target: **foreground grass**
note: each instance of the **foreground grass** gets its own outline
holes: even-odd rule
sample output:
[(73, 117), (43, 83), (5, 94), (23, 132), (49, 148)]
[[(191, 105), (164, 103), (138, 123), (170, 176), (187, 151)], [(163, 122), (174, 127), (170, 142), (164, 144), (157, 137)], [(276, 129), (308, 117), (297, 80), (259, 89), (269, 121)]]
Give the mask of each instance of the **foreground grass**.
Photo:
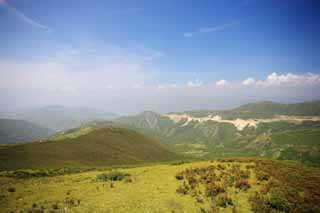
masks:
[[(286, 196), (272, 198), (274, 190), (283, 187), (290, 187), (285, 189), (296, 189), (291, 197), (298, 198), (301, 205), (305, 205), (305, 210), (319, 210), (319, 192), (320, 174), (318, 169), (303, 168), (300, 164), (276, 161), (248, 160), (230, 160), (205, 162), (181, 163), (154, 165), (132, 168), (119, 168), (114, 171), (107, 170), (103, 171), (89, 171), (73, 174), (68, 174), (49, 177), (41, 177), (21, 178), (3, 173), (0, 177), (0, 208), (1, 212), (249, 212), (253, 211), (260, 212), (286, 212), (291, 204)], [(240, 174), (235, 176), (234, 183), (225, 181), (236, 174)], [(215, 190), (217, 185), (223, 187), (224, 191)], [(241, 178), (240, 185), (235, 184), (238, 176)], [(181, 191), (181, 186), (186, 186), (185, 191)], [(254, 206), (258, 202), (262, 203), (258, 206)], [(271, 203), (271, 198), (277, 200)], [(271, 204), (278, 204), (275, 208)], [(260, 205), (265, 209), (258, 209)], [(201, 177), (206, 180), (201, 182)], [(226, 197), (232, 201), (229, 203)], [(277, 193), (283, 192), (279, 189)]]

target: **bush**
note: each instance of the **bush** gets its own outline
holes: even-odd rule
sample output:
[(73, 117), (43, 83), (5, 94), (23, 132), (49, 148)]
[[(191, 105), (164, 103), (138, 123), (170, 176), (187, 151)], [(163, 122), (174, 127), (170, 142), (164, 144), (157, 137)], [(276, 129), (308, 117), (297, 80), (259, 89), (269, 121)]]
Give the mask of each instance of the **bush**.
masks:
[(251, 202), (252, 211), (256, 213), (265, 212), (271, 212), (271, 210), (268, 205), (266, 199), (265, 200), (264, 196), (257, 192), (255, 192), (254, 195), (249, 198), (250, 204)]
[(284, 194), (279, 191), (272, 191), (268, 202), (271, 207), (272, 208), (278, 211), (285, 212), (290, 212), (291, 206), (290, 204), (285, 197)]
[(183, 178), (184, 178), (182, 173), (177, 173), (179, 174), (175, 174), (177, 175), (175, 176), (177, 180), (183, 180)]
[(217, 205), (224, 208), (228, 206), (229, 205), (233, 205), (232, 199), (225, 193), (218, 195), (217, 198)]
[(206, 193), (207, 197), (214, 197), (220, 193), (226, 192), (224, 191), (226, 190), (222, 187), (215, 184), (210, 184), (206, 186)]
[(247, 180), (241, 179), (237, 181), (236, 182), (235, 187), (237, 188), (246, 190), (250, 188), (250, 186)]
[(186, 193), (187, 195), (188, 190), (184, 187), (186, 186), (180, 185), (176, 191), (177, 193), (185, 195)]
[(197, 179), (193, 176), (187, 176), (187, 178), (186, 178), (191, 188), (194, 189), (198, 184)]
[(60, 208), (59, 207), (57, 203), (53, 203), (55, 204), (52, 204), (52, 209), (56, 210)]
[(180, 165), (188, 163), (191, 163), (189, 161), (185, 161), (181, 160), (182, 161), (177, 161), (170, 164), (173, 165)]
[(93, 170), (93, 168), (69, 168), (65, 167), (67, 168), (49, 169), (29, 170), (17, 170), (12, 172), (7, 175), (9, 177), (20, 179), (26, 179), (42, 177), (50, 177), (63, 175), (67, 174), (71, 174), (83, 172)]
[(247, 171), (240, 170), (239, 173), (240, 178), (247, 179), (250, 177), (250, 171), (247, 170)]
[(15, 188), (13, 187), (9, 187), (8, 190), (8, 192), (15, 192)]
[(73, 198), (71, 197), (67, 197), (65, 200), (65, 204), (72, 207), (72, 206), (76, 206), (80, 205), (80, 202), (82, 202), (78, 199)]
[(262, 172), (256, 172), (256, 176), (259, 181), (265, 181), (269, 180), (270, 176), (269, 174)]
[(197, 195), (199, 196), (196, 196), (196, 201), (199, 203), (204, 203), (204, 199), (201, 195)]
[(256, 166), (252, 165), (246, 165), (246, 169), (249, 169), (247, 170), (252, 169)]
[(218, 164), (217, 167), (218, 170), (225, 170), (226, 168), (227, 167), (221, 164)]
[(116, 171), (111, 171), (113, 172), (98, 174), (96, 177), (96, 179), (99, 181), (120, 181), (124, 179), (126, 177), (131, 175), (127, 173), (118, 172)]

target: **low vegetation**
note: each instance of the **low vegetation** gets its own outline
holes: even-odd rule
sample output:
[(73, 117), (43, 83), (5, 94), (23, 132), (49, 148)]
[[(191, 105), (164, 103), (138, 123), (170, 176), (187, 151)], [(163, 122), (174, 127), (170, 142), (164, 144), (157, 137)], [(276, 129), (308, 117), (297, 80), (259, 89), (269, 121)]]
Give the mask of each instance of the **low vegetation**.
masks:
[(156, 210), (160, 212), (255, 212), (319, 212), (320, 208), (320, 169), (293, 162), (267, 160), (263, 159), (234, 158), (213, 161), (185, 163), (175, 165), (167, 164), (107, 170), (86, 170), (75, 173), (69, 171), (59, 175), (46, 175), (30, 169), (25, 179), (25, 173), (5, 172), (0, 173), (0, 206), (1, 212), (83, 212), (152, 212)]
[(99, 181), (120, 181), (124, 179), (126, 177), (130, 176), (130, 174), (117, 171), (112, 171), (108, 173), (102, 173), (97, 175), (96, 178)]

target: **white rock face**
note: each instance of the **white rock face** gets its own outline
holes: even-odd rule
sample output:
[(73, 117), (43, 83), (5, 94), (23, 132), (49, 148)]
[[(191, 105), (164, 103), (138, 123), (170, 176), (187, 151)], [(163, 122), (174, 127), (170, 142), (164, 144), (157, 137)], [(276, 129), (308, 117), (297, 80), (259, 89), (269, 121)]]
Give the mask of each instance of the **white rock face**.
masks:
[(252, 127), (256, 128), (258, 124), (258, 123), (262, 122), (266, 123), (280, 121), (284, 121), (294, 123), (300, 123), (304, 121), (320, 121), (320, 117), (318, 116), (278, 116), (273, 118), (267, 119), (242, 119), (238, 118), (234, 120), (226, 120), (222, 119), (222, 117), (218, 115), (210, 115), (206, 117), (195, 117), (185, 114), (163, 114), (163, 116), (167, 117), (176, 123), (180, 122), (181, 121), (185, 121), (181, 126), (181, 127), (186, 126), (191, 122), (193, 121), (201, 123), (209, 121), (212, 121), (222, 123), (229, 123), (233, 125), (240, 131), (241, 131), (246, 127)]

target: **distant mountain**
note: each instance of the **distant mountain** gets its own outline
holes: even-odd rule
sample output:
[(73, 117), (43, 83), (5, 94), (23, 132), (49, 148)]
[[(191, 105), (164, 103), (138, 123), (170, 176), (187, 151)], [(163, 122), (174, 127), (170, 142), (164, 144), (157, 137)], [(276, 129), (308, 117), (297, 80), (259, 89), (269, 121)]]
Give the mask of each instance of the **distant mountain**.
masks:
[(59, 140), (43, 142), (37, 142), (19, 145), (2, 147), (0, 150), (0, 170), (7, 170), (23, 168), (45, 168), (68, 167), (102, 167), (116, 165), (125, 165), (152, 162), (175, 160), (177, 157), (174, 153), (170, 151), (162, 144), (133, 130), (121, 128), (108, 127), (108, 128), (96, 129), (92, 131), (74, 138), (66, 138)]
[(99, 119), (100, 120), (107, 120), (115, 118), (116, 116), (115, 114), (92, 108), (78, 107), (51, 106), (47, 106), (41, 108), (19, 113), (16, 116), (17, 118), (30, 121), (42, 126), (48, 128), (58, 131), (61, 131), (77, 127), (84, 123)]
[(259, 102), (246, 104), (230, 110), (215, 110), (211, 111), (209, 110), (189, 111), (184, 113), (191, 115), (203, 117), (204, 116), (215, 114), (221, 115), (224, 119), (235, 119), (240, 118), (244, 119), (251, 118), (270, 118), (277, 115), (303, 116), (320, 116), (320, 101), (307, 102), (292, 104), (284, 104), (268, 101), (263, 101)]
[(8, 119), (0, 119), (0, 144), (11, 144), (25, 142), (29, 142), (34, 140), (38, 140), (46, 138), (54, 133), (55, 132), (51, 130), (40, 126), (30, 122), (22, 120)]
[(137, 115), (123, 117), (113, 120), (116, 124), (132, 128), (157, 138), (162, 142), (171, 146), (176, 151), (180, 153), (203, 158), (211, 158), (231, 156), (264, 156), (279, 159), (292, 159), (299, 160), (304, 162), (320, 164), (320, 101), (295, 104), (283, 104), (271, 102), (261, 102), (248, 104), (229, 110), (202, 111), (180, 112), (176, 113), (160, 114), (153, 112), (144, 112)]

